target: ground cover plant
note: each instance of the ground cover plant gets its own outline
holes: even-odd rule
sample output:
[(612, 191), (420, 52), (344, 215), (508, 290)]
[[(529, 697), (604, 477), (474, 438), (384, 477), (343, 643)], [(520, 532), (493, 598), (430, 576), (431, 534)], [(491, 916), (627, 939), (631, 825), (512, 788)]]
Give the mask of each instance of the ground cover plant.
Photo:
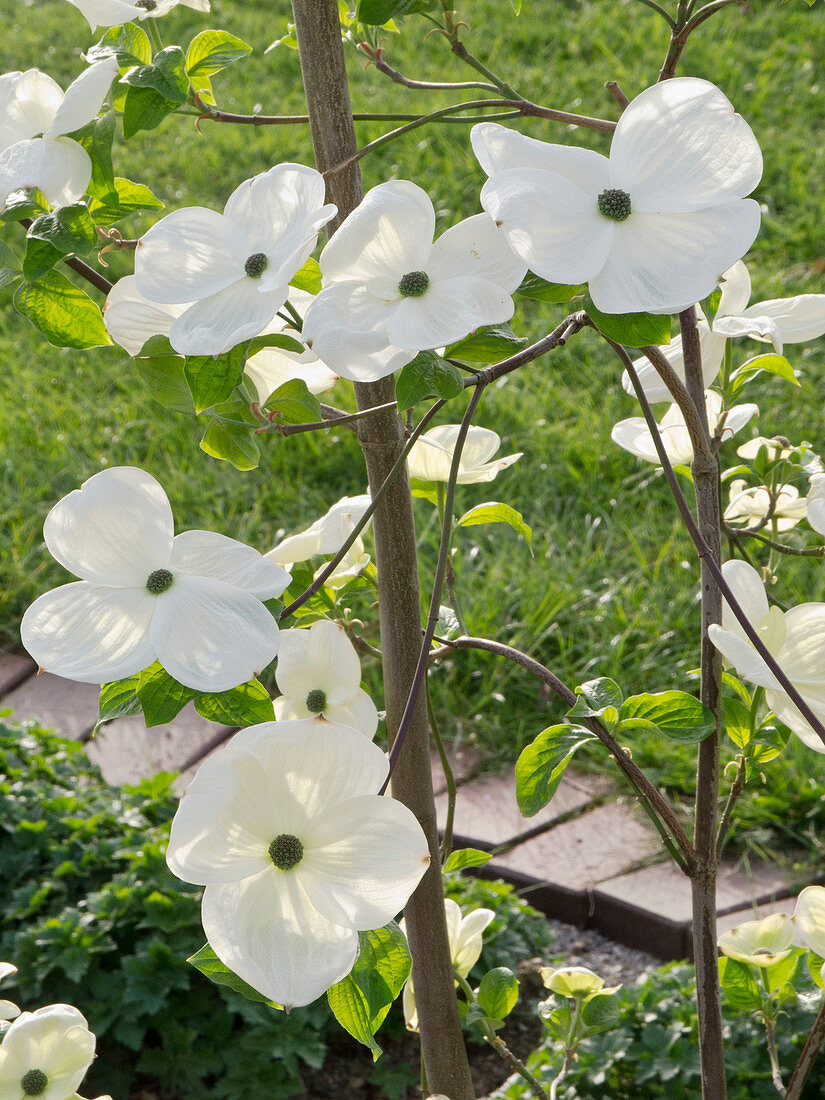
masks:
[[(497, 1034), (520, 995), (516, 974), (498, 965), (471, 979), (493, 912), (445, 901), (443, 878), (486, 861), (487, 853), (452, 850), (453, 788), (439, 730), (474, 692), (469, 649), (512, 663), (567, 709), (541, 733), (518, 713), (517, 801), (526, 817), (544, 809), (578, 750), (610, 756), (691, 885), (700, 1092), (724, 1100), (728, 1075), (721, 1003), (760, 1022), (774, 1089), (787, 1100), (801, 1096), (825, 1036), (822, 1006), (796, 1060), (783, 1065), (778, 1044), (786, 1009), (825, 984), (825, 887), (804, 888), (793, 913), (747, 922), (716, 940), (716, 873), (728, 840), (766, 842), (736, 811), (792, 742), (819, 761), (825, 751), (825, 602), (789, 598), (783, 588), (788, 558), (806, 598), (825, 534), (825, 474), (817, 447), (786, 425), (747, 439), (766, 401), (800, 388), (802, 348), (825, 335), (825, 293), (759, 293), (758, 264), (770, 255), (772, 179), (764, 162), (783, 163), (784, 132), (768, 145), (715, 82), (682, 72), (705, 23), (731, 14), (735, 0), (616, 3), (610, 9), (624, 50), (646, 18), (661, 30), (658, 75), (604, 83), (605, 112), (591, 106), (590, 88), (560, 109), (526, 98), (492, 67), (494, 51), (442, 0), (297, 0), (275, 55), (297, 49), (307, 118), (227, 111), (222, 73), (248, 63), (253, 49), (228, 29), (206, 29), (172, 46), (162, 36), (180, 13), (174, 0), (69, 0), (101, 36), (60, 85), (37, 67), (1, 76), (0, 195), (4, 203), (3, 284), (13, 288), (13, 308), (54, 346), (76, 350), (120, 345), (130, 356), (128, 389), (146, 387), (161, 414), (183, 414), (218, 470), (259, 471), (263, 456), (305, 434), (324, 442), (302, 482), (327, 485), (321, 455), (359, 443), (366, 469), (354, 491), (266, 553), (212, 529), (175, 533), (170, 497), (150, 471), (110, 462), (50, 507), (42, 531), (51, 556), (79, 580), (40, 594), (22, 616), (21, 641), (44, 670), (101, 686), (99, 723), (138, 712), (156, 726), (193, 700), (198, 713), (242, 728), (198, 770), (172, 821), (165, 862), (181, 881), (204, 887), (200, 912), (208, 943), (186, 961), (217, 983), (287, 1014), (326, 996), (335, 1019), (378, 1058), (378, 1029), (401, 991), (407, 1030), (421, 1034), (422, 1092), (468, 1100), (474, 1093), (461, 1029), (475, 1031), (540, 1096), (559, 1097), (584, 1046), (621, 1024), (618, 990), (584, 967), (543, 968), (549, 998), (540, 1010), (558, 1059), (546, 1088)], [(594, 357), (593, 410), (627, 393), (643, 416), (612, 416), (611, 442), (664, 474), (611, 481), (616, 499), (632, 500), (633, 521), (586, 512), (586, 573), (571, 554), (571, 579), (597, 582), (546, 598), (560, 561), (552, 526), (540, 569), (508, 592), (486, 624), (465, 596), (484, 542), (533, 544), (531, 523), (506, 499), (466, 506), (466, 494), (536, 460), (513, 417), (510, 449), (485, 426), (488, 393), (525, 400), (516, 380), (539, 372), (548, 382), (540, 411), (554, 413), (570, 376), (592, 362), (575, 351), (594, 340), (612, 355), (612, 373)], [(308, 124), (316, 168), (244, 146), (253, 175), (222, 190), (223, 211), (184, 202), (170, 212), (146, 183), (121, 176), (120, 141), (155, 132), (173, 116), (194, 126), (197, 143), (228, 126), (249, 134)], [(55, 1004), (11, 1016), (0, 1052), (0, 1076), (14, 1095), (72, 1095), (93, 1057), (95, 1039), (78, 1008)], [(467, 125), (474, 158), (454, 209), (405, 176), (396, 140)], [(432, 110), (351, 112), (345, 52), (409, 92), (459, 92), (461, 102)], [(425, 27), (424, 51), (448, 50), (475, 78), (429, 82), (401, 71), (386, 38)], [(613, 601), (616, 534), (624, 533), (636, 559), (616, 591), (615, 678), (590, 662), (606, 647), (604, 608)], [(679, 542), (675, 523), (639, 585), (646, 547), (632, 532), (663, 504), (662, 485), (690, 540)], [(672, 648), (672, 671), (652, 645), (631, 663), (656, 670), (660, 683), (630, 680), (623, 658), (644, 615)], [(442, 839), (436, 833), (428, 745), (434, 738), (446, 772), (450, 806)], [(815, 845), (822, 791), (808, 782), (789, 828)], [(374, 743), (379, 709), (362, 688), (361, 651), (381, 680), (388, 753)], [(561, 464), (603, 482), (613, 465), (591, 441)], [(673, 772), (695, 757), (694, 807), (673, 805)], [(573, 135), (571, 144), (546, 143), (517, 128), (535, 117)], [(669, 740), (668, 782), (639, 768)], [(405, 123), (363, 145), (354, 122)], [(668, 618), (645, 599), (651, 585), (667, 594)], [(276, 656), (277, 705), (260, 675)], [(135, 210), (150, 214), (131, 239), (123, 234)], [(529, 652), (515, 646), (525, 622), (534, 634)], [(692, 623), (700, 644), (681, 650), (681, 635)], [(583, 518), (581, 486), (565, 516)], [(507, 325), (536, 325), (533, 344)], [(343, 407), (318, 401), (335, 384)], [(106, 295), (104, 315), (82, 282)], [(427, 517), (419, 540), (412, 501)], [(569, 662), (575, 692), (556, 672)], [(506, 684), (518, 704), (523, 680)], [(508, 425), (505, 398), (495, 426)]]

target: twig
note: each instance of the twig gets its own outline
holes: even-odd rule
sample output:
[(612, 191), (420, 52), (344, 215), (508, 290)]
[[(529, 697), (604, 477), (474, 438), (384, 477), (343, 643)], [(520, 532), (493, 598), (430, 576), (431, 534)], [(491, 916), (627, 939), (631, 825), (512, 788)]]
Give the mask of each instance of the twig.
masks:
[[(501, 90), (495, 84), (478, 81), (456, 82), (430, 82), (411, 79), (394, 69), (383, 60), (383, 50), (377, 49), (370, 55), (377, 70), (387, 76), (394, 82), (410, 89), (423, 90), (448, 90), (479, 89), (495, 93)], [(369, 48), (365, 48), (367, 44), (362, 44), (361, 49), (369, 54)]]
[(640, 0), (641, 3), (645, 4), (661, 15), (673, 30), (676, 26), (676, 22), (670, 14), (659, 4), (654, 0)]
[[(378, 406), (374, 406), (368, 409), (352, 413), (344, 413), (339, 410), (334, 410), (322, 405), (322, 414), (325, 418), (321, 421), (304, 424), (282, 424), (272, 421), (266, 426), (257, 429), (257, 434), (274, 433), (286, 436), (319, 430), (324, 430), (334, 427), (344, 427), (378, 412), (397, 407), (397, 401)], [(278, 410), (272, 410), (269, 415), (275, 415)], [(326, 415), (328, 408), (330, 415)]]
[(627, 350), (602, 334), (603, 338), (613, 347), (629, 374), (649, 428), (663, 469), (674, 499), (701, 560), (708, 562), (709, 569), (733, 615), (737, 619), (746, 635), (797, 709), (825, 744), (825, 728), (787, 677), (773, 656), (765, 646), (758, 632), (751, 623), (723, 576), (722, 572), (710, 554), (710, 549), (698, 528), (677, 479), (665, 449), (652, 411)]
[(629, 105), (630, 101), (619, 85), (616, 81), (607, 81), (604, 86), (613, 99), (620, 105), (623, 110)]
[(551, 1083), (549, 1096), (549, 1100), (557, 1100), (558, 1089), (569, 1071), (574, 1059), (574, 1050), (567, 1048), (564, 1052), (564, 1057), (562, 1066), (558, 1074)]
[(733, 807), (744, 789), (747, 766), (746, 756), (743, 754), (740, 759), (736, 775), (730, 789), (720, 820), (716, 843), (717, 855), (721, 856), (728, 835)]
[[(650, 345), (641, 349), (661, 378), (682, 413), (689, 436), (694, 454), (702, 456), (705, 461), (711, 461), (713, 456), (709, 446), (707, 436), (703, 428), (702, 414), (689, 393), (685, 385), (668, 362), (658, 346)], [(702, 408), (706, 422), (706, 412), (703, 396)]]
[[(581, 717), (575, 721), (594, 733), (615, 759), (620, 769), (636, 791), (650, 803), (674, 840), (681, 855), (680, 864), (689, 874), (695, 860), (695, 853), (691, 843), (674, 812), (664, 797), (633, 761), (598, 719)], [(537, 676), (571, 709), (579, 697), (554, 673), (532, 657), (513, 647), (493, 640), (475, 637), (463, 637), (455, 639), (437, 639), (448, 649), (478, 649), (493, 653), (520, 665)]]
[(785, 1098), (787, 1094), (781, 1072), (776, 1044), (776, 1021), (765, 1017), (764, 1022), (766, 1037), (766, 1042), (771, 1068), (771, 1080), (780, 1097)]
[(738, 542), (742, 537), (754, 538), (776, 551), (790, 556), (819, 557), (825, 556), (825, 544), (817, 547), (795, 548), (775, 541), (753, 528), (736, 528), (725, 522), (723, 531), (729, 539)]
[(279, 623), (289, 617), (321, 589), (326, 581), (338, 566), (369, 522), (376, 508), (397, 475), (403, 468), (407, 457), (416, 440), (436, 414), (446, 402), (441, 399), (432, 405), (411, 434), (400, 454), (383, 483), (373, 497), (370, 504), (338, 551), (323, 570), (318, 574), (308, 588), (280, 613)]
[(784, 1100), (800, 1100), (805, 1083), (812, 1070), (818, 1054), (825, 1041), (825, 999), (822, 1004), (789, 1081)]
[(457, 792), (457, 787), (453, 770), (446, 752), (431, 699), (428, 679), (425, 678), (425, 688), (430, 730), (437, 749), (445, 780), (447, 797), (447, 809), (441, 844), (441, 851), (442, 865), (446, 862), (452, 849), (454, 821)]

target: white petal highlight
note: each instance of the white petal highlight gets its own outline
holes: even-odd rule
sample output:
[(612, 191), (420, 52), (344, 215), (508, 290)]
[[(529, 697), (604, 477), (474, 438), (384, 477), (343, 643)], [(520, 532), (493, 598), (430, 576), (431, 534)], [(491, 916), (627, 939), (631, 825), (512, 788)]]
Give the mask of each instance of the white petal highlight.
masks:
[(609, 162), (605, 156), (587, 149), (547, 143), (521, 134), (497, 123), (481, 123), (471, 128), (471, 142), (474, 153), (485, 173), (490, 177), (506, 170), (523, 168), (538, 169), (556, 174), (579, 186), (596, 194), (609, 187)]
[(112, 57), (94, 63), (69, 86), (45, 136), (54, 137), (74, 132), (93, 120), (100, 110), (112, 84), (118, 73), (118, 64), (116, 58)]
[(220, 291), (194, 303), (174, 322), (170, 331), (170, 341), (175, 350), (184, 355), (219, 355), (240, 343), (262, 332), (271, 322), (287, 297), (287, 286), (268, 294), (260, 291), (256, 280), (244, 276)]
[(126, 276), (118, 281), (108, 295), (103, 309), (106, 328), (113, 340), (126, 350), (130, 356), (138, 355), (147, 340), (156, 335), (168, 336), (174, 321), (186, 307), (181, 305), (167, 305), (149, 301), (137, 289), (134, 276)]
[(182, 533), (174, 538), (169, 561), (169, 569), (176, 575), (208, 577), (228, 583), (263, 601), (279, 596), (289, 584), (290, 576), (282, 567), (253, 548), (216, 532), (194, 530)]
[(88, 154), (78, 143), (68, 138), (61, 137), (55, 139), (35, 138), (14, 144), (0, 154), (0, 209), (14, 191), (38, 188), (51, 206), (60, 206), (70, 204), (83, 196), (91, 178), (92, 168)]
[(214, 211), (200, 207), (190, 207), (171, 213), (152, 226), (140, 240), (135, 251), (135, 276), (137, 289), (149, 300), (169, 304), (192, 302), (223, 290), (244, 276), (244, 264), (253, 249), (233, 223)]

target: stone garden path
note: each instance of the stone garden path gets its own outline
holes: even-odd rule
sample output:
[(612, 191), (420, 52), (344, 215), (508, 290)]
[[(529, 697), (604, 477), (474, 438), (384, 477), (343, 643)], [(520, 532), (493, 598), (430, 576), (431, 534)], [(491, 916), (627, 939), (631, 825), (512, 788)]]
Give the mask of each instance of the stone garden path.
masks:
[[(457, 847), (471, 846), (493, 852), (493, 858), (482, 872), (515, 883), (533, 905), (558, 921), (596, 929), (616, 941), (666, 960), (690, 957), (691, 911), (688, 880), (672, 864), (664, 862), (660, 838), (630, 796), (624, 795), (602, 777), (567, 772), (552, 803), (532, 819), (524, 819), (517, 809), (513, 769), (501, 775), (478, 774), (478, 761), (470, 749), (453, 753), (453, 765), (459, 785), (454, 828)], [(97, 686), (72, 682), (47, 674), (35, 675), (35, 665), (28, 657), (0, 654), (0, 711), (11, 708), (18, 720), (34, 718), (65, 736), (81, 740), (108, 783), (130, 783), (164, 770), (180, 771), (176, 789), (182, 793), (201, 761), (229, 738), (234, 730), (201, 719), (190, 704), (172, 723), (147, 730), (139, 716), (114, 720), (92, 740), (99, 690)], [(792, 912), (795, 893), (812, 879), (794, 881), (770, 865), (751, 862), (748, 868), (727, 862), (720, 873), (718, 897), (721, 930), (750, 919), (755, 905), (762, 916), (774, 911)], [(448, 799), (437, 758), (433, 757), (433, 775), (441, 823)]]

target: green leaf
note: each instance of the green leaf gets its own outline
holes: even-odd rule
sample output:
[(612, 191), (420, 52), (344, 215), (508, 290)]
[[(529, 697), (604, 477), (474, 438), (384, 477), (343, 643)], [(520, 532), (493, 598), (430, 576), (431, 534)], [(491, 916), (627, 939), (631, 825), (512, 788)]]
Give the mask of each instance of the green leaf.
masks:
[(701, 307), (709, 325), (712, 325), (715, 319), (721, 299), (722, 293), (721, 288), (717, 287), (712, 293), (702, 300)]
[(163, 99), (181, 105), (186, 102), (189, 92), (189, 79), (187, 75), (183, 51), (177, 46), (169, 46), (155, 54), (151, 64), (138, 66), (126, 73), (121, 80), (131, 88), (150, 89), (159, 94)]
[(100, 725), (117, 718), (140, 714), (142, 709), (137, 693), (140, 680), (139, 674), (121, 680), (102, 685), (99, 700), (99, 712), (95, 727), (95, 733)]
[(532, 817), (551, 801), (562, 779), (565, 770), (578, 748), (594, 737), (581, 727), (559, 724), (543, 730), (521, 753), (516, 764), (516, 790), (519, 809), (525, 817)]
[(606, 336), (618, 343), (638, 348), (649, 345), (661, 345), (670, 343), (671, 320), (669, 315), (657, 315), (645, 313), (611, 314), (602, 313), (595, 307), (588, 293), (584, 301), (585, 310), (598, 329)]
[(123, 110), (123, 122), (124, 138), (128, 140), (141, 130), (151, 130), (157, 127), (164, 118), (177, 109), (178, 103), (165, 97), (153, 88), (132, 86), (128, 88)]
[(518, 980), (511, 970), (505, 967), (499, 967), (489, 971), (483, 976), (477, 992), (477, 997), (479, 1005), (488, 1017), (502, 1021), (512, 1010), (518, 999)]
[(507, 524), (522, 536), (532, 549), (532, 530), (525, 522), (522, 515), (509, 505), (498, 502), (487, 502), (478, 505), (466, 512), (456, 523), (456, 527), (502, 523)]
[(584, 284), (578, 285), (561, 284), (548, 282), (529, 271), (515, 293), (528, 299), (552, 303), (564, 304), (576, 296), (584, 294), (586, 288)]
[(584, 683), (575, 687), (575, 693), (579, 697), (573, 707), (567, 713), (567, 717), (596, 717), (603, 718), (609, 710), (617, 712), (622, 703), (623, 696), (621, 689), (617, 683), (608, 677), (601, 677)]
[(322, 279), (318, 261), (310, 257), (296, 273), (288, 285), (316, 296), (320, 292), (322, 285)]
[(150, 396), (165, 408), (175, 412), (195, 413), (190, 390), (184, 375), (184, 358), (171, 354), (167, 355), (139, 356), (134, 359), (137, 370), (149, 389)]
[(136, 65), (145, 65), (151, 62), (152, 54), (151, 43), (146, 33), (134, 23), (128, 23), (120, 27), (112, 27), (104, 35), (99, 42), (87, 52), (86, 57), (90, 63), (115, 55), (121, 70)]
[(247, 358), (266, 348), (275, 347), (292, 352), (303, 353), (306, 349), (304, 344), (294, 338), (284, 334), (274, 333), (257, 336), (248, 343)]
[(234, 389), (241, 382), (246, 355), (244, 345), (239, 345), (218, 357), (206, 356), (190, 356), (186, 358), (184, 374), (191, 393), (196, 412), (200, 413), (230, 398)]
[(275, 720), (273, 704), (268, 692), (258, 680), (252, 680), (227, 691), (200, 695), (195, 702), (195, 708), (200, 715), (207, 720), (235, 727), (246, 727), (257, 723)]
[(458, 359), (464, 361), (491, 364), (512, 355), (527, 343), (527, 339), (517, 336), (507, 324), (483, 326), (462, 340), (447, 347), (444, 354), (444, 359)]
[(62, 255), (71, 254), (84, 255), (97, 245), (96, 228), (85, 203), (74, 203), (37, 218), (28, 229), (27, 236), (48, 242)]
[(40, 191), (36, 189), (32, 189), (27, 192), (16, 192), (17, 198), (11, 197), (2, 209), (2, 220), (6, 222), (20, 221), (25, 218), (35, 218), (43, 213), (48, 212), (48, 203)]
[(116, 221), (123, 217), (139, 211), (163, 209), (164, 205), (147, 186), (119, 177), (114, 177), (112, 190), (106, 195), (92, 198), (89, 209), (96, 222), (106, 224)]
[(434, 10), (437, 5), (437, 0), (358, 0), (356, 17), (357, 21), (370, 25), (383, 25), (393, 19), (416, 13)]
[[(722, 672), (722, 683), (733, 690), (737, 695), (745, 704), (749, 709), (752, 703), (752, 698), (748, 689), (735, 675), (730, 672)], [(695, 670), (697, 675), (699, 670)]]
[(111, 340), (105, 327), (100, 309), (91, 298), (58, 273), (51, 271), (33, 283), (19, 287), (14, 298), (14, 308), (43, 333), (51, 344), (58, 347), (85, 348), (111, 345)]
[[(239, 38), (223, 30), (205, 30), (197, 35), (189, 45), (185, 59), (185, 70), (190, 78), (209, 77), (252, 52), (252, 48)], [(196, 87), (198, 82), (194, 80)]]
[(452, 852), (444, 864), (443, 873), (446, 874), (460, 871), (467, 867), (481, 866), (487, 863), (492, 857), (490, 853), (473, 848), (464, 848)]
[(368, 1047), (376, 1061), (382, 1052), (375, 1039), (375, 1035), (393, 1002), (400, 992), (410, 972), (411, 960), (406, 940), (397, 923), (391, 922), (384, 927), (373, 931), (359, 933), (359, 955), (350, 974), (328, 990), (327, 996), (331, 1008), (340, 1025), (359, 1042)]
[(116, 113), (110, 110), (105, 115), (95, 119), (73, 135), (75, 140), (87, 151), (92, 164), (92, 175), (88, 190), (90, 194), (101, 196), (106, 195), (114, 190), (114, 171), (111, 152), (116, 126)]
[(309, 391), (305, 382), (300, 379), (291, 379), (276, 389), (266, 400), (265, 407), (272, 413), (277, 413), (280, 421), (287, 424), (316, 423), (322, 420), (321, 406), (317, 397)]
[(750, 709), (739, 699), (723, 697), (722, 702), (722, 712), (725, 731), (735, 745), (741, 748), (746, 748), (752, 736)]
[(780, 728), (770, 725), (766, 725), (759, 728), (753, 739), (748, 761), (756, 765), (767, 763), (780, 755), (786, 746), (791, 732), (784, 726)]
[(762, 1002), (758, 984), (751, 968), (746, 964), (734, 959), (723, 957), (719, 963), (720, 980), (730, 1007), (740, 1011), (750, 1011), (760, 1008)]
[(219, 960), (208, 943), (186, 961), (216, 984), (227, 987), (241, 994), (251, 1001), (266, 1004), (277, 1009), (282, 1009), (281, 1005), (269, 1000), (255, 990), (228, 968)]
[(622, 731), (637, 728), (650, 730), (654, 728), (669, 738), (684, 744), (693, 744), (704, 740), (714, 729), (714, 719), (712, 713), (699, 700), (685, 692), (672, 690), (653, 694), (647, 693), (629, 697), (621, 706), (620, 719)]
[(146, 725), (150, 727), (172, 721), (184, 706), (196, 696), (198, 692), (179, 683), (165, 671), (157, 661), (141, 673), (137, 693), (143, 712)]
[(213, 418), (199, 444), (204, 452), (214, 458), (227, 461), (236, 468), (243, 471), (254, 469), (258, 466), (260, 454), (259, 448), (252, 429), (232, 424), (228, 424)]
[(797, 386), (800, 384), (789, 361), (784, 356), (774, 353), (770, 353), (757, 356), (747, 361), (731, 376), (730, 385), (730, 391), (733, 395), (748, 381), (762, 371), (775, 375)]
[(809, 973), (816, 986), (821, 989), (825, 989), (825, 973), (823, 973), (823, 967), (825, 967), (825, 959), (811, 951), (808, 952), (807, 965)]
[(462, 375), (458, 368), (447, 362), (431, 350), (421, 352), (409, 363), (404, 367), (397, 378), (396, 393), (399, 412), (412, 407), (420, 401), (429, 397), (436, 397), (448, 400), (462, 393), (464, 388)]
[(582, 1019), (590, 1036), (610, 1029), (618, 1024), (621, 1015), (618, 1001), (615, 995), (598, 993), (585, 1003), (582, 1010)]
[(23, 262), (23, 273), (27, 281), (31, 283), (41, 278), (64, 258), (62, 253), (47, 241), (27, 237), (26, 244), (26, 251)]

